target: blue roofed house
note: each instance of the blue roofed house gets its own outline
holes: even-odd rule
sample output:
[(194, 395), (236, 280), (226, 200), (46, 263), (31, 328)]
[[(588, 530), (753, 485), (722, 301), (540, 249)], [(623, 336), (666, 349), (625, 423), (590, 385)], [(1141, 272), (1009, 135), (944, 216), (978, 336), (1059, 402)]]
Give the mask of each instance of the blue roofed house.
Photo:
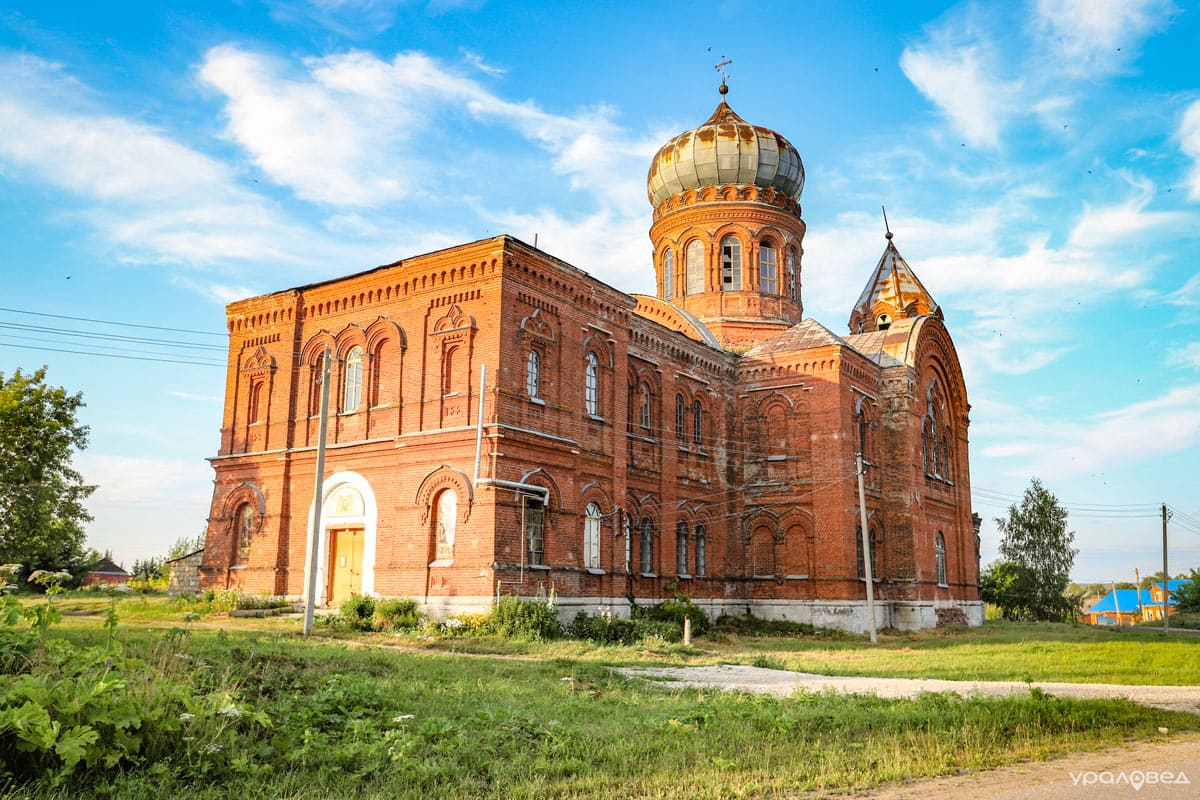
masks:
[[(1156, 582), (1148, 589), (1118, 589), (1111, 592), (1084, 612), (1088, 623), (1095, 625), (1112, 625), (1133, 624), (1144, 621), (1161, 620), (1163, 616), (1163, 582)], [(1190, 581), (1180, 579), (1168, 580), (1168, 588), (1172, 595), (1169, 599), (1168, 606), (1174, 614), (1176, 602), (1174, 594), (1180, 587)]]

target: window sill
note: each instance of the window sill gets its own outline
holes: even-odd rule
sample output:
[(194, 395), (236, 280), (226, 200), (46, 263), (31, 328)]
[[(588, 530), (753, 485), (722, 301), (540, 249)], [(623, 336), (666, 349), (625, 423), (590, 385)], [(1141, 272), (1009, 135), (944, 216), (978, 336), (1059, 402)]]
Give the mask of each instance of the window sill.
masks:
[(248, 565), (244, 563), (234, 564), (229, 567), (230, 570), (239, 570), (246, 569)]
[(433, 568), (449, 567), (454, 564), (454, 560), (452, 559), (438, 559), (433, 561), (428, 564), (428, 567)]
[(606, 570), (599, 568), (587, 567), (585, 570), (587, 574), (596, 575), (603, 575), (607, 574)]
[(542, 406), (546, 406), (546, 401), (538, 397), (529, 397), (527, 402), (537, 405)]
[(457, 397), (461, 396), (462, 392), (452, 392), (448, 393), (444, 393), (442, 396), (443, 399), (448, 399)]
[[(882, 583), (882, 578), (874, 577), (872, 579), (872, 584), (878, 584)], [(859, 577), (856, 579), (860, 582), (865, 583), (865, 578)]]
[(656, 578), (659, 576), (655, 573), (651, 572), (640, 572), (639, 575), (644, 578)]
[(604, 417), (598, 415), (592, 414), (587, 414), (588, 418), (592, 421), (599, 423), (605, 423), (606, 421)]
[(693, 576), (689, 574), (680, 574), (676, 577), (681, 580), (691, 580)]
[(949, 584), (940, 582), (937, 585), (938, 588), (944, 588), (948, 589), (950, 588)]
[(526, 566), (532, 570), (549, 572), (551, 568), (547, 565), (541, 564), (530, 564)]
[(772, 580), (776, 577), (773, 575), (753, 575), (751, 579), (759, 581)]
[(795, 574), (785, 576), (785, 580), (807, 580), (809, 576), (806, 574)]
[(785, 462), (789, 459), (787, 455), (770, 455), (766, 457), (766, 462)]

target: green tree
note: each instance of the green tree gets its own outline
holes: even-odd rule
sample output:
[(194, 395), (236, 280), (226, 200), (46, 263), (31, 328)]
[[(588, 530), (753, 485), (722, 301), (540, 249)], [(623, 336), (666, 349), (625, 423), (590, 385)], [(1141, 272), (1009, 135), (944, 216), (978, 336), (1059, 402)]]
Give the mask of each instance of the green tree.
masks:
[(1028, 613), (1027, 604), (1029, 579), (1027, 570), (1021, 565), (1012, 561), (999, 560), (990, 564), (980, 576), (981, 596), (984, 601), (999, 608), (1004, 619), (1015, 620), (1024, 618)]
[(84, 547), (86, 535), (83, 526), (92, 519), (82, 503), (97, 487), (85, 485), (81, 475), (71, 467), (73, 453), (87, 446), (88, 427), (77, 422), (77, 412), (83, 405), (81, 394), (68, 394), (64, 388), (45, 385), (45, 367), (29, 375), (18, 369), (9, 377), (0, 372), (0, 562), (24, 564), (26, 576), (36, 569), (79, 571), (86, 567), (90, 553)]
[(1184, 613), (1200, 613), (1200, 569), (1192, 569), (1190, 576), (1180, 574), (1180, 578), (1189, 580), (1189, 582), (1182, 585), (1171, 594), (1176, 603), (1176, 611)]
[(1030, 618), (1038, 620), (1065, 620), (1073, 615), (1075, 603), (1066, 594), (1070, 571), (1078, 551), (1072, 547), (1074, 533), (1067, 530), (1067, 512), (1037, 478), (1033, 478), (1019, 506), (1011, 504), (1006, 517), (995, 519), (1002, 536), (999, 549), (1003, 558), (1020, 566), (1026, 579), (1021, 582), (1021, 606)]
[(188, 537), (184, 536), (180, 537), (170, 546), (165, 560), (168, 561), (187, 555), (204, 548), (205, 544), (207, 528), (205, 528), (195, 537)]

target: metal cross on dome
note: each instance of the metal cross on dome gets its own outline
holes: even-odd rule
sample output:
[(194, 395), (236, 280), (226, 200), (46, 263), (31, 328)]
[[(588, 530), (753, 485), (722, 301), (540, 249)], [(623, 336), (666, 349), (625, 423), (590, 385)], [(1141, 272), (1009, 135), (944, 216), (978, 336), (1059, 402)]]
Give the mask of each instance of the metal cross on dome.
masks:
[(722, 87), (726, 87), (727, 76), (727, 72), (725, 68), (734, 62), (723, 55), (721, 55), (722, 61), (713, 67), (721, 74), (722, 80)]

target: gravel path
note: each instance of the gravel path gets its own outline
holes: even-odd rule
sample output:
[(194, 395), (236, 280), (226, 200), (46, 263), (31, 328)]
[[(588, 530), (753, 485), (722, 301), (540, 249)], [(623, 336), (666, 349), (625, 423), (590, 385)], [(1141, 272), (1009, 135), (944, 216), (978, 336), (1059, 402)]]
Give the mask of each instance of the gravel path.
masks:
[(618, 672), (628, 677), (670, 680), (669, 687), (696, 687), (787, 696), (795, 692), (816, 692), (831, 691), (875, 695), (888, 698), (912, 698), (926, 692), (955, 692), (964, 696), (986, 696), (1001, 697), (1027, 694), (1032, 686), (1052, 695), (1080, 699), (1124, 698), (1144, 705), (1170, 710), (1200, 714), (1200, 687), (1182, 686), (1091, 684), (1039, 682), (963, 681), (868, 677), (838, 677), (738, 665), (718, 665), (698, 667), (618, 668)]

